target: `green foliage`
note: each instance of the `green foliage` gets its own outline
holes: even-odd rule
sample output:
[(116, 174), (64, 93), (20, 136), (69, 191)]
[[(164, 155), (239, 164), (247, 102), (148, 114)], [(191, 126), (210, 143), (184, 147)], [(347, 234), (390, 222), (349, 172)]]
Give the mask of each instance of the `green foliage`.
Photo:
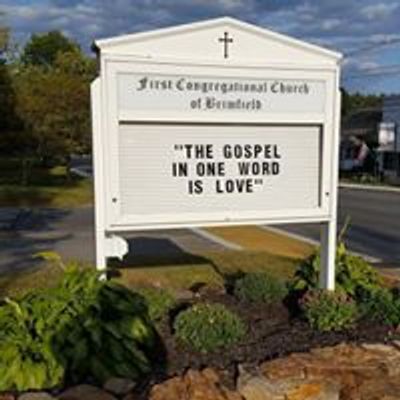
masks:
[[(0, 118), (0, 130), (1, 134), (0, 139), (0, 152), (4, 154), (3, 148), (12, 151), (18, 151), (18, 144), (15, 140), (15, 131), (21, 128), (21, 122), (16, 114), (15, 108), (16, 100), (16, 94), (13, 85), (13, 76), (9, 64), (3, 63), (0, 58), (0, 111), (1, 109)], [(14, 150), (13, 145), (17, 147)]]
[(79, 153), (90, 151), (90, 83), (95, 75), (95, 63), (79, 51), (75, 49), (68, 52), (61, 53), (55, 58), (52, 68), (45, 68), (35, 65), (29, 65), (20, 69), (14, 77), (14, 89), (16, 96), (16, 112), (24, 124), (24, 132), (31, 138), (30, 155), (35, 156), (39, 159), (66, 159), (72, 152)]
[(136, 379), (141, 375), (149, 372), (151, 368), (149, 357), (155, 342), (155, 334), (147, 315), (147, 311), (143, 298), (123, 287), (110, 282), (100, 282), (98, 272), (88, 269), (67, 268), (60, 284), (53, 288), (34, 290), (17, 300), (7, 300), (0, 308), (0, 390), (21, 390), (51, 388), (69, 381), (75, 382), (91, 377), (100, 382), (112, 376), (127, 377)]
[(0, 27), (0, 55), (6, 50), (9, 38), (9, 33), (8, 29), (4, 27)]
[(145, 299), (148, 309), (148, 313), (152, 321), (158, 321), (162, 319), (176, 304), (176, 300), (172, 293), (166, 290), (161, 288), (149, 287), (145, 287), (134, 290), (139, 294)]
[(44, 252), (39, 252), (35, 254), (34, 253), (34, 258), (40, 258), (47, 262), (47, 263), (58, 267), (62, 270), (66, 270), (66, 266), (63, 261), (61, 256), (56, 252), (52, 251), (42, 251)]
[[(339, 243), (336, 253), (336, 282), (337, 288), (356, 299), (363, 293), (376, 289), (381, 284), (381, 280), (376, 270), (370, 264), (360, 257), (349, 253), (346, 249), (344, 243)], [(318, 288), (319, 283), (320, 261), (320, 253), (317, 252), (309, 258), (301, 263), (299, 267), (296, 271), (293, 279), (290, 285), (290, 289), (296, 291), (305, 291)]]
[(31, 41), (26, 46), (20, 60), (0, 65), (0, 108), (3, 112), (0, 117), (0, 153), (19, 157), (24, 170), (23, 176), (29, 175), (35, 160), (41, 161), (44, 166), (55, 161), (65, 163), (71, 153), (80, 153), (89, 152), (91, 147), (90, 102), (90, 83), (95, 78), (97, 71), (96, 61), (86, 56), (76, 44), (58, 32), (50, 32), (42, 35), (33, 35)]
[(184, 342), (200, 352), (207, 353), (223, 347), (229, 346), (239, 341), (244, 335), (246, 331), (245, 326), (239, 317), (230, 311), (225, 306), (218, 304), (196, 304), (186, 310), (179, 313), (174, 323), (175, 335)]
[(367, 95), (359, 93), (350, 94), (346, 90), (342, 88), (342, 115), (345, 119), (352, 116), (359, 111), (381, 109), (382, 105), (382, 95), (372, 95), (374, 94)]
[(400, 325), (400, 297), (393, 291), (382, 287), (365, 293), (359, 305), (360, 312), (363, 317), (369, 319), (382, 323), (389, 326), (396, 327)]
[(20, 390), (50, 388), (61, 383), (65, 373), (65, 368), (53, 350), (49, 330), (57, 326), (56, 313), (61, 310), (60, 303), (55, 302), (50, 309), (44, 305), (43, 296), (33, 294), (28, 298), (24, 298), (20, 301), (6, 300), (6, 304), (0, 307), (0, 391), (11, 390)]
[(283, 300), (287, 293), (286, 285), (283, 281), (269, 274), (261, 272), (246, 273), (243, 277), (238, 279), (235, 283), (234, 290), (234, 294), (238, 299), (251, 302), (262, 302), (269, 303)]
[(309, 290), (303, 297), (300, 304), (306, 318), (312, 328), (322, 332), (327, 331), (339, 331), (351, 327), (357, 319), (357, 306), (353, 299), (341, 291), (333, 292), (322, 290)]
[(78, 48), (77, 44), (58, 31), (52, 31), (42, 34), (33, 34), (25, 46), (20, 60), (25, 64), (30, 65), (49, 67), (53, 65), (58, 55), (66, 52), (73, 51)]

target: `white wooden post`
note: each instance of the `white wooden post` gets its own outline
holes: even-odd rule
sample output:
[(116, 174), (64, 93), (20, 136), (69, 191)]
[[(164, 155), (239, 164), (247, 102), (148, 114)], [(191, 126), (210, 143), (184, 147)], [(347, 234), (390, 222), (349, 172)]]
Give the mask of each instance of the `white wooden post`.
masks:
[[(337, 235), (337, 215), (338, 199), (339, 157), (340, 135), (340, 123), (341, 101), (341, 92), (337, 89), (334, 108), (334, 121), (332, 147), (332, 179), (331, 190), (329, 194), (331, 197), (331, 219), (327, 222), (321, 223), (321, 260), (320, 283), (320, 287), (332, 291), (335, 289), (335, 265), (336, 257)], [(339, 70), (337, 73), (337, 88), (339, 87)]]
[(106, 239), (105, 226), (105, 220), (104, 189), (104, 174), (102, 162), (103, 156), (102, 136), (101, 127), (102, 127), (101, 118), (101, 93), (100, 78), (96, 78), (91, 85), (92, 126), (92, 146), (95, 151), (93, 151), (93, 168), (95, 217), (95, 235), (96, 269), (103, 272), (107, 267), (106, 249), (105, 244)]
[(324, 289), (331, 290), (335, 290), (335, 264), (336, 242), (336, 218), (326, 223), (321, 223), (321, 260), (320, 283), (320, 287)]

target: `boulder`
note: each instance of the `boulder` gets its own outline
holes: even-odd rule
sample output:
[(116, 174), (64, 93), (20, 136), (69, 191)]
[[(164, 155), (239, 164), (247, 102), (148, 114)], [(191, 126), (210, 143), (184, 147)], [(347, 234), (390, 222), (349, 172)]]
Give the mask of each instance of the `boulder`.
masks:
[(56, 397), (53, 396), (46, 392), (28, 392), (30, 393), (25, 393), (18, 397), (18, 400), (56, 400)]
[[(400, 398), (400, 352), (397, 346), (381, 344), (366, 344), (360, 345), (342, 344), (338, 346), (314, 349), (308, 353), (293, 354), (287, 357), (264, 363), (260, 366), (260, 374), (265, 381), (262, 385), (270, 387), (266, 396), (269, 400), (271, 389), (278, 398), (283, 395), (284, 400), (316, 400), (322, 399), (359, 400), (371, 400)], [(241, 387), (240, 391), (247, 400), (254, 400), (245, 393), (250, 389)]]
[(218, 376), (214, 370), (210, 369), (206, 369), (202, 371), (189, 370), (183, 377), (175, 377), (153, 387), (151, 391), (149, 399), (152, 400), (242, 400), (242, 397), (237, 393), (229, 390), (220, 384)]
[(58, 399), (61, 400), (116, 400), (116, 397), (105, 391), (99, 388), (90, 385), (82, 384), (68, 389), (59, 395)]
[(119, 378), (115, 377), (107, 380), (104, 385), (103, 388), (107, 391), (118, 396), (122, 396), (127, 394), (131, 391), (133, 390), (137, 383), (132, 380), (124, 378)]
[(15, 400), (15, 397), (11, 394), (3, 393), (5, 394), (0, 394), (0, 400)]

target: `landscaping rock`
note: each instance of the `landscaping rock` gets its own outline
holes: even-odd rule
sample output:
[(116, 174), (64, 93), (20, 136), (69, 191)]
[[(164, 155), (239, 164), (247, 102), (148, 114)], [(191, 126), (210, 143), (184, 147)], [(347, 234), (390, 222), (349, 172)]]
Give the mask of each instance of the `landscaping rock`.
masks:
[(124, 398), (123, 396), (123, 400), (136, 400), (139, 398), (135, 395), (137, 394), (131, 393), (127, 394)]
[[(262, 386), (268, 388), (265, 399), (273, 393), (275, 399), (282, 397), (286, 400), (339, 400), (361, 400), (400, 399), (400, 352), (395, 346), (382, 344), (364, 345), (353, 345), (343, 344), (338, 346), (315, 349), (307, 353), (293, 354), (288, 357), (267, 362), (260, 366), (261, 374), (264, 379)], [(258, 397), (252, 397), (247, 394), (251, 392), (248, 386), (253, 382), (249, 380), (247, 385), (238, 389), (247, 400), (258, 400)]]
[(149, 399), (152, 400), (242, 400), (242, 397), (236, 392), (230, 391), (219, 383), (219, 378), (215, 371), (210, 369), (206, 369), (202, 371), (189, 370), (183, 377), (178, 377), (170, 379), (163, 383), (155, 386), (152, 388)]
[(285, 400), (339, 400), (339, 391), (338, 386), (328, 383), (319, 381), (321, 382), (307, 382), (301, 383), (290, 389), (286, 391)]
[(247, 377), (245, 372), (239, 369), (238, 386), (238, 390), (245, 400), (339, 400), (339, 387), (329, 382), (306, 380), (304, 374), (302, 378), (296, 375), (292, 377), (287, 374), (280, 374), (276, 368), (274, 371), (274, 380), (260, 375)]
[(15, 400), (15, 397), (11, 394), (0, 394), (0, 400)]
[(122, 396), (127, 394), (131, 391), (133, 390), (136, 385), (134, 381), (129, 379), (121, 378), (114, 377), (107, 380), (103, 387), (106, 390), (118, 396)]
[(79, 385), (66, 390), (57, 398), (60, 400), (116, 400), (116, 397), (105, 391), (101, 389), (94, 386), (83, 384), (85, 385)]
[(179, 301), (187, 301), (192, 300), (195, 296), (195, 294), (190, 290), (184, 289), (180, 289), (182, 290), (175, 290), (174, 293), (174, 297)]
[(254, 376), (238, 386), (238, 391), (242, 396), (246, 400), (285, 400), (284, 396), (279, 389), (272, 384), (266, 379), (262, 377)]
[(56, 397), (54, 397), (48, 393), (46, 392), (33, 392), (31, 393), (25, 393), (18, 397), (18, 400), (56, 400)]

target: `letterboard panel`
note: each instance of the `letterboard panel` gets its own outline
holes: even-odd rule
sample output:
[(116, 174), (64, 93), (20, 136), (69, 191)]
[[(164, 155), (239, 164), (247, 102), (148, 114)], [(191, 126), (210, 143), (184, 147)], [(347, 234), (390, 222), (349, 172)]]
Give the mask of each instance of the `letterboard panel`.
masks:
[(171, 222), (176, 223), (180, 212), (187, 219), (187, 215), (203, 216), (220, 214), (221, 221), (231, 214), (238, 215), (242, 212), (259, 212), (265, 216), (265, 212), (278, 211), (285, 215), (285, 210), (303, 210), (317, 209), (320, 205), (321, 128), (317, 126), (238, 126), (216, 125), (169, 125), (119, 124), (119, 170), (120, 208), (121, 216), (129, 218), (162, 215), (165, 223), (165, 216), (171, 215)]

